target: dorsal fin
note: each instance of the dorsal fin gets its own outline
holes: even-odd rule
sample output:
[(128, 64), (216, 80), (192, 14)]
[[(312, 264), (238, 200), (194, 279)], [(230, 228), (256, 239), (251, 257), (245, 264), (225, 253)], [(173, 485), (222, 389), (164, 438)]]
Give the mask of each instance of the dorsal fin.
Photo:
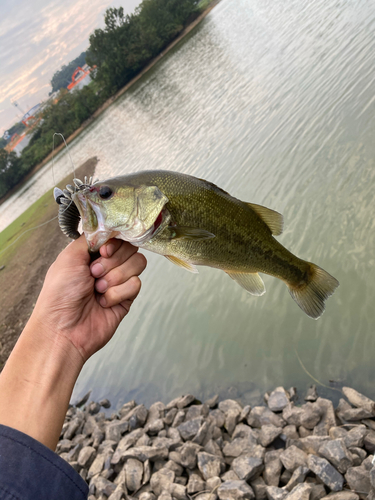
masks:
[(276, 236), (280, 235), (283, 230), (283, 216), (279, 213), (266, 207), (259, 205), (251, 203), (246, 203), (249, 207), (257, 213), (257, 214), (269, 228), (272, 234)]

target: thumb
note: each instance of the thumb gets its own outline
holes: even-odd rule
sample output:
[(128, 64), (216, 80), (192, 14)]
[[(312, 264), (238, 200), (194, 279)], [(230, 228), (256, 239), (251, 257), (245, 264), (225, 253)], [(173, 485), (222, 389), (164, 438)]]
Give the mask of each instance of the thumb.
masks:
[(64, 255), (64, 259), (68, 259), (71, 263), (89, 265), (90, 261), (90, 256), (87, 243), (83, 233), (79, 238), (70, 243), (62, 253), (61, 256)]

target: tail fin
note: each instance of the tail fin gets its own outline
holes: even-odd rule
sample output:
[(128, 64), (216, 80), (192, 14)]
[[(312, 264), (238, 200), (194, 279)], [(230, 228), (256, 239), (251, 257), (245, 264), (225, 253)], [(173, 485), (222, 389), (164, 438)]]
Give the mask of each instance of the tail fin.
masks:
[(288, 285), (289, 292), (300, 308), (309, 316), (314, 319), (318, 319), (323, 313), (325, 309), (325, 300), (334, 293), (335, 289), (339, 286), (339, 282), (332, 276), (321, 268), (314, 264), (308, 262), (309, 266), (308, 277), (305, 283), (297, 286)]

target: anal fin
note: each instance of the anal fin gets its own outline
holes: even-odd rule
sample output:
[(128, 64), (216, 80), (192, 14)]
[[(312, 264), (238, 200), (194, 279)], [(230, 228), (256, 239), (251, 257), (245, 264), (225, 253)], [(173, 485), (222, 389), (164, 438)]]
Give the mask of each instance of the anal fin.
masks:
[(193, 273), (199, 273), (199, 272), (196, 267), (192, 264), (188, 262), (178, 258), (174, 256), (166, 255), (164, 256), (170, 261), (176, 265), (185, 269)]
[(266, 291), (264, 283), (262, 279), (258, 273), (252, 273), (230, 272), (226, 271), (227, 274), (234, 280), (243, 288), (248, 291), (251, 295), (259, 296), (263, 295)]

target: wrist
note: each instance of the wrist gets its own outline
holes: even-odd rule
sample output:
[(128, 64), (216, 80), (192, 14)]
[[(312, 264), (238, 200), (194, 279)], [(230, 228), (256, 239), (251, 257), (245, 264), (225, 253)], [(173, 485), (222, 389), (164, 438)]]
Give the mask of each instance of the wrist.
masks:
[(21, 335), (0, 376), (0, 391), (3, 398), (0, 410), (0, 423), (7, 425), (27, 434), (41, 442), (52, 449), (56, 446), (74, 385), (83, 365), (83, 359), (75, 347), (66, 337), (56, 334), (49, 328), (32, 316)]

